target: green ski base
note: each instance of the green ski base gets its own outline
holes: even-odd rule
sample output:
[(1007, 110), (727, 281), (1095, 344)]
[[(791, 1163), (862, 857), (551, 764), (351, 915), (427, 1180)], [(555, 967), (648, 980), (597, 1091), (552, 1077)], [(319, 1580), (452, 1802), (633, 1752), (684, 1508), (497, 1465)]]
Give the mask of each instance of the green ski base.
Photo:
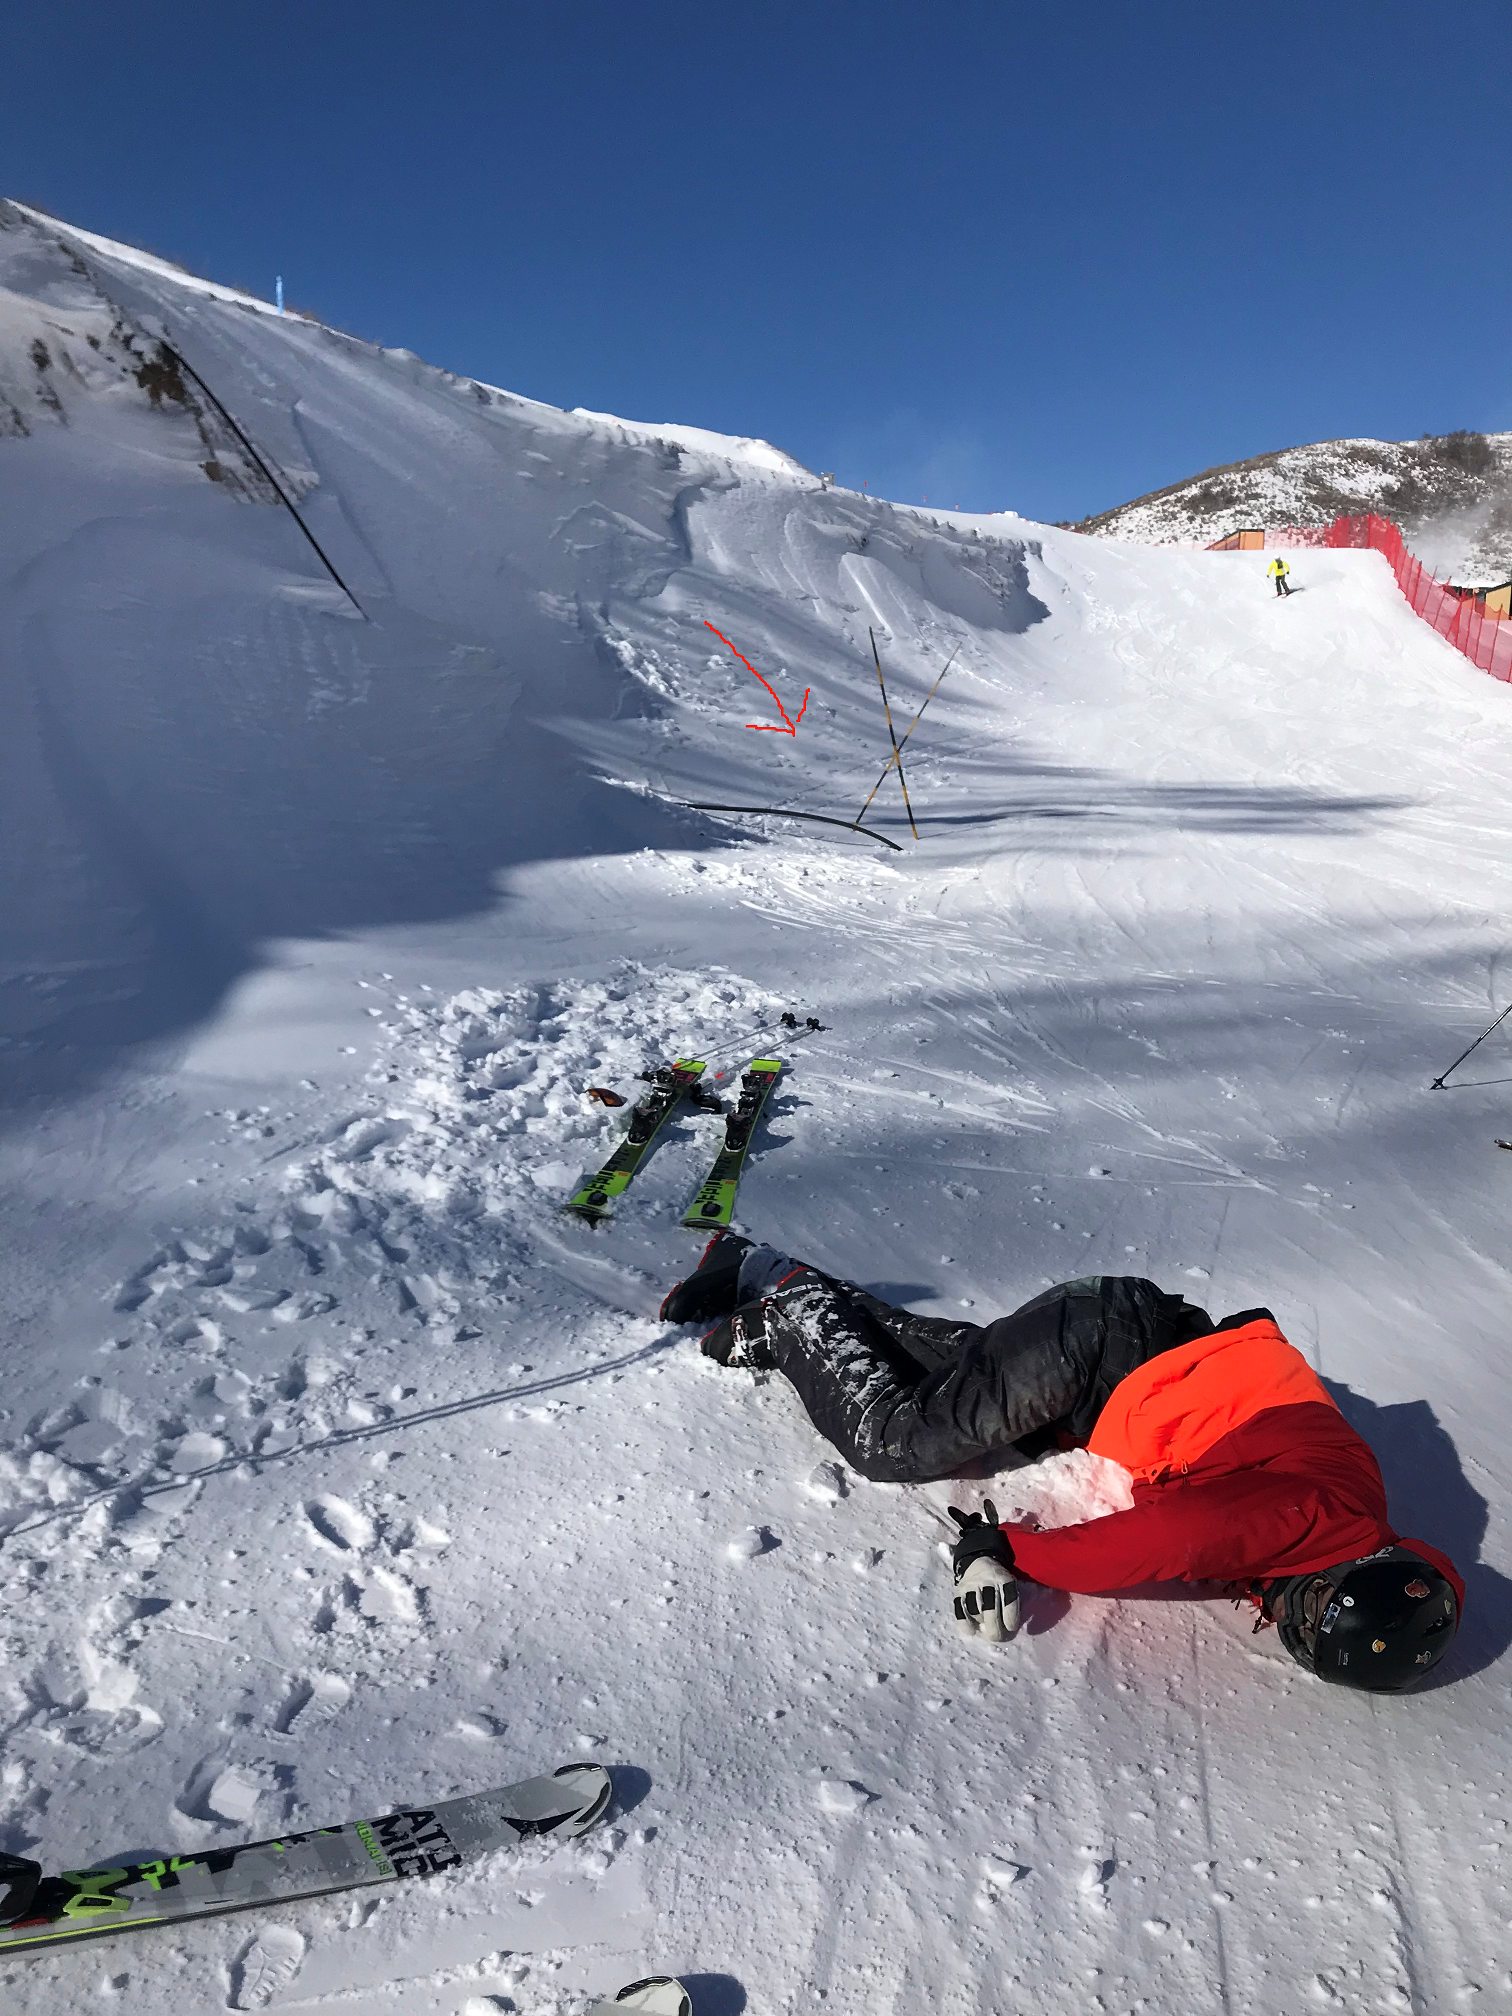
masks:
[(664, 1125), (680, 1102), (696, 1089), (706, 1067), (702, 1060), (679, 1058), (670, 1066), (659, 1067), (651, 1089), (633, 1108), (629, 1132), (599, 1171), (585, 1182), (563, 1208), (566, 1213), (594, 1223), (610, 1216), (612, 1204), (628, 1187)]
[(738, 1106), (727, 1122), (726, 1141), (680, 1223), (686, 1228), (715, 1230), (731, 1226), (737, 1189), (753, 1134), (767, 1100), (784, 1066), (782, 1059), (753, 1059), (742, 1077)]

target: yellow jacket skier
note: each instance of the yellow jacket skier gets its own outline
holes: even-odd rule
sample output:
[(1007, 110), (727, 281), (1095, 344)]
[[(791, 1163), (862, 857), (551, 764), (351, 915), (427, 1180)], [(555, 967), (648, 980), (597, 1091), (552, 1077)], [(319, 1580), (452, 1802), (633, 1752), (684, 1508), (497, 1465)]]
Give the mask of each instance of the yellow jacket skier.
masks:
[(1283, 557), (1278, 555), (1271, 563), (1267, 570), (1267, 575), (1275, 580), (1277, 596), (1288, 595), (1291, 593), (1287, 579), (1290, 567)]

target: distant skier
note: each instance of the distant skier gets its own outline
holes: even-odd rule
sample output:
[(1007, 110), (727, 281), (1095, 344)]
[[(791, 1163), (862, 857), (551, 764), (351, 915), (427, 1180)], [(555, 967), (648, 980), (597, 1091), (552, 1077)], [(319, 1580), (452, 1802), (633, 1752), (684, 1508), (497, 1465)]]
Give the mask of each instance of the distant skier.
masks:
[(1277, 555), (1268, 568), (1266, 573), (1275, 580), (1277, 596), (1289, 595), (1291, 591), (1288, 583), (1289, 565), (1282, 556)]
[(1059, 1531), (1036, 1530), (951, 1510), (963, 1530), (953, 1553), (955, 1622), (963, 1634), (1001, 1642), (1018, 1626), (1016, 1570), (1050, 1587), (1100, 1594), (1159, 1580), (1223, 1581), (1251, 1599), (1294, 1659), (1327, 1682), (1373, 1690), (1401, 1690), (1438, 1663), (1457, 1632), (1465, 1588), (1452, 1562), (1432, 1546), (1394, 1533), (1376, 1458), (1263, 1307), (1220, 1320), (1142, 1278), (1101, 1276), (1061, 1284), (986, 1326), (913, 1315), (779, 1253), (724, 1232), (711, 1241), (695, 1272), (670, 1292), (660, 1312), (667, 1322), (717, 1321), (700, 1348), (720, 1365), (779, 1370), (792, 1382), (815, 1424), (865, 1479), (908, 1483), (948, 1475), (978, 1456), (1016, 1446), (1026, 1455), (1079, 1444), (1120, 1463), (1133, 1477), (1133, 1508)]

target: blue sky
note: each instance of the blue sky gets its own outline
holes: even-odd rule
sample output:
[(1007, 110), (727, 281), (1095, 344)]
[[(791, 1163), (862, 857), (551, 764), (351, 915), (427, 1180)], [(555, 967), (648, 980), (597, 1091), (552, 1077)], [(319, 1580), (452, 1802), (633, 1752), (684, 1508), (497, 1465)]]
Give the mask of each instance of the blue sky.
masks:
[(1512, 18), (1502, 0), (1232, 7), (808, 0), (808, 4), (388, 4), (388, 0), (225, 0), (213, 6), (83, 4), (31, 12), (0, 73), (0, 190), (268, 296), (280, 271), (290, 300), (356, 333), (547, 401), (768, 437), (813, 467), (905, 500), (1075, 518), (1218, 463), (1316, 438), (1512, 427), (1512, 162), (1505, 115)]

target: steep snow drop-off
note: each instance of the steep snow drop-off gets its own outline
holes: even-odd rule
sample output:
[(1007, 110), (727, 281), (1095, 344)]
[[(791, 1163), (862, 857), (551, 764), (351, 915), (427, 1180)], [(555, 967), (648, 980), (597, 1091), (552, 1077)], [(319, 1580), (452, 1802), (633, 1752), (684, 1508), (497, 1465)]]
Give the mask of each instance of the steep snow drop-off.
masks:
[[(691, 1976), (700, 2011), (1110, 2011), (1495, 2010), (1509, 2005), (1507, 1220), (1512, 1057), (1497, 1036), (1441, 1094), (1423, 1088), (1507, 998), (1512, 700), (1413, 618), (1376, 554), (1302, 553), (1278, 605), (1257, 556), (1158, 551), (997, 519), (935, 516), (832, 490), (766, 445), (549, 409), (366, 345), (12, 206), (0, 210), (0, 815), (4, 836), (0, 1536), (0, 1847), (58, 1865), (229, 1842), (500, 1782), (582, 1755), (620, 1767), (621, 1812), (606, 1832), (499, 1874), (0, 1964), (6, 2010), (554, 2011), (650, 1971)], [(948, 1490), (870, 1487), (833, 1462), (782, 1385), (716, 1371), (655, 1310), (699, 1243), (676, 1222), (713, 1149), (709, 1119), (677, 1120), (604, 1230), (563, 1222), (556, 1207), (624, 1126), (582, 1093), (686, 1048), (731, 1075), (787, 1005), (828, 1025), (796, 1045), (741, 1188), (742, 1228), (921, 1309), (989, 1316), (1062, 1277), (1140, 1271), (1221, 1311), (1267, 1302), (1381, 1454), (1398, 1522), (1453, 1551), (1471, 1590), (1456, 1660), (1419, 1699), (1348, 1697), (1310, 1681), (1211, 1592), (1109, 1601), (1029, 1593), (1020, 1639), (989, 1654), (948, 1632), (943, 1502), (964, 1492), (1061, 1522), (1116, 1507), (1123, 1476), (1078, 1455)], [(886, 750), (868, 627), (903, 721), (958, 653), (907, 754), (917, 846), (891, 779), (869, 815), (905, 853), (833, 829), (685, 812), (682, 798), (856, 813)], [(249, 433), (362, 607), (353, 609), (165, 338)], [(795, 737), (711, 623), (805, 716)]]

